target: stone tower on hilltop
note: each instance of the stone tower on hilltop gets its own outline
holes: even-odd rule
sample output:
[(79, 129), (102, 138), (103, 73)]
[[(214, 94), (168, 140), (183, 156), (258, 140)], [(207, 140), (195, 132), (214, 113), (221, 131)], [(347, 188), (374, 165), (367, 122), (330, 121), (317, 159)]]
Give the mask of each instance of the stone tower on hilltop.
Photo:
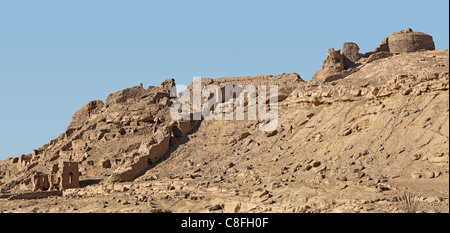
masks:
[(356, 43), (350, 42), (344, 43), (342, 51), (340, 50), (329, 49), (327, 55), (327, 56), (322, 65), (322, 69), (315, 74), (312, 80), (319, 82), (330, 82), (344, 78), (353, 73), (359, 70), (360, 66), (374, 61), (392, 56), (396, 54), (406, 53), (430, 50), (435, 50), (435, 45), (432, 36), (419, 32), (415, 32), (411, 29), (407, 29), (392, 34), (386, 38), (371, 52), (363, 54), (359, 53), (359, 47)]
[(388, 52), (396, 54), (400, 53), (404, 53), (415, 52), (423, 50), (435, 50), (435, 44), (433, 40), (432, 36), (419, 32), (415, 32), (411, 29), (407, 29), (406, 31), (402, 31), (394, 33), (384, 40), (382, 42), (372, 53), (383, 52)]

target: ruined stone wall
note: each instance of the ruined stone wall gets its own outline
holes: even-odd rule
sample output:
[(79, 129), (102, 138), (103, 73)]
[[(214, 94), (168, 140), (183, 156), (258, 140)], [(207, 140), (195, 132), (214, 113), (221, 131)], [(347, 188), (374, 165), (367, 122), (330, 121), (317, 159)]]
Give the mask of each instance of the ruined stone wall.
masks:
[(61, 187), (64, 189), (76, 188), (80, 187), (79, 180), (78, 162), (62, 162), (61, 165), (62, 169), (61, 176)]
[(417, 32), (407, 31), (395, 33), (389, 36), (388, 40), (389, 48), (389, 52), (394, 53), (404, 53), (415, 52), (423, 50), (435, 50), (435, 45), (432, 36), (423, 33)]
[(38, 173), (33, 176), (33, 191), (47, 190), (50, 188), (50, 184), (49, 179), (47, 174)]
[(148, 155), (141, 155), (137, 153), (136, 153), (131, 156), (133, 157), (128, 160), (132, 160), (131, 161), (118, 168), (112, 175), (109, 180), (111, 182), (123, 182), (130, 181), (134, 180), (136, 176), (137, 176), (145, 170), (148, 166)]
[(32, 199), (42, 199), (47, 198), (53, 196), (62, 196), (62, 191), (48, 191), (46, 192), (37, 192), (25, 193), (12, 195), (7, 199), (10, 200), (18, 200), (23, 199), (27, 200)]
[[(158, 162), (160, 160), (166, 155), (169, 149), (170, 143), (170, 139), (172, 136), (173, 122), (172, 124), (168, 124), (159, 131), (146, 143), (142, 142), (139, 150), (126, 158), (121, 166), (115, 170), (109, 179), (110, 182), (124, 182), (133, 180), (148, 168), (149, 164)], [(187, 129), (185, 130), (190, 131), (191, 129)]]
[(156, 163), (157, 162), (168, 152), (170, 141), (170, 137), (165, 137), (157, 144), (152, 146), (149, 150), (149, 159), (152, 163)]

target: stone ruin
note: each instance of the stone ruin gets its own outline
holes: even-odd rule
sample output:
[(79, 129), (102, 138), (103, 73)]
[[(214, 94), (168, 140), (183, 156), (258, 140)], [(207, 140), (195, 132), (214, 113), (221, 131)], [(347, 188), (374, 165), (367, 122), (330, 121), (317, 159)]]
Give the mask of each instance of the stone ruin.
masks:
[(398, 54), (422, 51), (431, 50), (435, 50), (435, 45), (432, 36), (419, 32), (415, 32), (411, 29), (407, 29), (392, 34), (381, 42), (373, 51), (363, 54), (359, 52), (360, 48), (356, 43), (350, 42), (344, 43), (341, 54), (341, 50), (329, 49), (326, 58), (322, 64), (322, 69), (315, 74), (312, 80), (319, 82), (330, 82), (344, 78), (351, 74), (357, 72), (362, 65)]
[(383, 52), (388, 52), (396, 54), (404, 53), (415, 52), (423, 50), (435, 50), (435, 45), (432, 36), (419, 32), (415, 32), (411, 29), (407, 29), (406, 31), (402, 31), (391, 34), (388, 38), (384, 39), (380, 45), (372, 53)]
[(76, 188), (80, 187), (79, 179), (78, 162), (59, 162), (61, 163), (54, 164), (51, 171), (49, 173), (37, 172), (33, 175), (33, 192), (44, 191), (51, 191), (58, 190), (60, 191), (66, 189)]
[[(80, 173), (78, 167), (78, 162), (71, 162), (63, 161), (57, 162), (50, 166), (37, 166), (38, 163), (31, 158), (32, 157), (37, 155), (36, 150), (32, 156), (28, 155), (23, 155), (13, 160), (13, 163), (17, 163), (17, 168), (26, 170), (30, 172), (27, 178), (19, 179), (11, 182), (12, 186), (27, 186), (26, 191), (22, 188), (13, 192), (1, 192), (0, 199), (16, 200), (17, 199), (38, 199), (47, 198), (53, 196), (62, 196), (64, 190), (76, 188), (80, 188), (80, 180), (79, 182)], [(30, 169), (37, 169), (36, 171), (29, 171)]]

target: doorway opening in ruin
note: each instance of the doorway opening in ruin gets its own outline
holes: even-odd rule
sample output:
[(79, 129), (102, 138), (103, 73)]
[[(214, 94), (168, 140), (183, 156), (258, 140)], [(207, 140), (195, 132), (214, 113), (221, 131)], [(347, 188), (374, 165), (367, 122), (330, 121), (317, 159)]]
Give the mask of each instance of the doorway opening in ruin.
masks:
[(73, 173), (71, 172), (70, 171), (68, 175), (69, 177), (69, 184), (72, 184), (73, 180)]
[(46, 177), (42, 177), (42, 190), (44, 191), (48, 190), (48, 187), (46, 183)]

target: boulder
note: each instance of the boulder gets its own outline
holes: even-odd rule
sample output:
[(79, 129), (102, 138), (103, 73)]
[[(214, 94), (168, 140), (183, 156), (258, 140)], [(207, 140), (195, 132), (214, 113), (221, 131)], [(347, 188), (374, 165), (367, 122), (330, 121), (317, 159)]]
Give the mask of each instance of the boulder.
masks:
[(348, 43), (344, 43), (342, 52), (344, 59), (344, 65), (345, 69), (352, 68), (350, 67), (355, 67), (357, 62), (359, 61), (362, 56), (363, 55), (359, 53), (360, 49), (358, 45), (356, 43), (350, 42), (346, 42)]
[(111, 164), (110, 160), (106, 159), (108, 160), (104, 160), (102, 163), (102, 167), (105, 168), (111, 168)]

